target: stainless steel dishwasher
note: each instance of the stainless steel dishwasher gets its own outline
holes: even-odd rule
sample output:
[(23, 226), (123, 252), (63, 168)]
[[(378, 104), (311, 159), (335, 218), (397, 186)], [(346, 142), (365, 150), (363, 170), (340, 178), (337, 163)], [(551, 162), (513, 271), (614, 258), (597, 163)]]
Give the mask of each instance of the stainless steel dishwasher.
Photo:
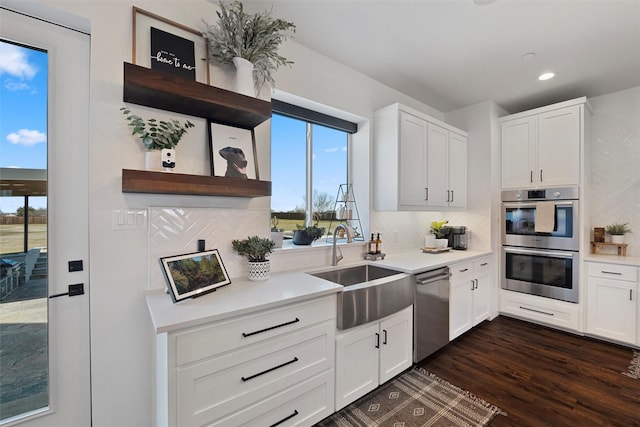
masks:
[(414, 347), (413, 358), (414, 362), (418, 362), (449, 343), (449, 279), (451, 275), (447, 266), (446, 267), (418, 274), (416, 278), (417, 284), (414, 311)]

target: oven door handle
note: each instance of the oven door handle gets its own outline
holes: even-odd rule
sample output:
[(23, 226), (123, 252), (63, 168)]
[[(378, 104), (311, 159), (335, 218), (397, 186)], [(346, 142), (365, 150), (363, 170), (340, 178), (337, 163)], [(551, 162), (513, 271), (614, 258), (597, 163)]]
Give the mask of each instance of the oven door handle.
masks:
[[(528, 208), (536, 208), (536, 202), (503, 202), (502, 205), (505, 208), (521, 208), (519, 209)], [(555, 206), (574, 206), (574, 201), (554, 201)], [(546, 200), (540, 200), (542, 202)]]
[(505, 253), (512, 253), (528, 255), (553, 256), (551, 257), (571, 259), (577, 254), (572, 252), (563, 252), (544, 250), (536, 250), (517, 248), (511, 248), (503, 247)]

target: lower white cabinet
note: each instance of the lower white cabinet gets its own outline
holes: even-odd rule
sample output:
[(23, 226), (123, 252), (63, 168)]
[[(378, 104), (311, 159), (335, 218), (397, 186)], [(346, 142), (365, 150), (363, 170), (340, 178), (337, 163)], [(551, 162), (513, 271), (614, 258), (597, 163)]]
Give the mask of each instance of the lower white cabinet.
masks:
[(339, 332), (336, 337), (336, 411), (354, 401), (404, 371), (412, 365), (413, 327), (413, 306), (409, 306), (401, 311), (380, 320)]
[(449, 337), (451, 341), (481, 322), (489, 318), (490, 312), (491, 286), (491, 276), (492, 266), (490, 257), (484, 257), (479, 259), (450, 266), (451, 277), (450, 282)]
[(638, 336), (638, 324), (640, 309), (638, 301), (638, 291), (640, 291), (638, 281), (638, 268), (633, 266), (592, 262), (587, 262), (587, 332), (600, 337), (631, 344), (640, 343)]
[(512, 291), (500, 289), (500, 312), (506, 315), (571, 331), (581, 331), (582, 326), (581, 317), (581, 310), (579, 304)]
[(156, 401), (157, 425), (186, 427), (190, 426), (267, 425), (276, 424), (282, 426), (311, 425), (334, 413), (334, 375), (336, 315), (336, 296), (332, 295), (282, 307), (157, 335), (157, 396)]

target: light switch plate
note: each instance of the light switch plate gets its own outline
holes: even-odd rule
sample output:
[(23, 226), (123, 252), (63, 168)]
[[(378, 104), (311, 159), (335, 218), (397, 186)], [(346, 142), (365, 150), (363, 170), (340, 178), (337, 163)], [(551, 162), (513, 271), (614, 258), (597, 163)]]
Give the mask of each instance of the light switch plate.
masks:
[(120, 210), (114, 209), (112, 212), (112, 230), (116, 230), (120, 231), (127, 230), (147, 230), (147, 209), (134, 209)]

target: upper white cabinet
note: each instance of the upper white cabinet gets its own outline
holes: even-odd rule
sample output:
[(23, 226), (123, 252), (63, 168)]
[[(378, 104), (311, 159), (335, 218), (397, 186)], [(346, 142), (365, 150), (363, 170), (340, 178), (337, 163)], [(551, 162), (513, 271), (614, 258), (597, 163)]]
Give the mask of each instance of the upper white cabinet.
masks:
[(374, 210), (426, 210), (432, 208), (466, 208), (467, 178), (467, 133), (417, 111), (398, 104), (374, 112)]
[(586, 97), (573, 100), (501, 118), (502, 170), (502, 189), (512, 189), (580, 185), (580, 176), (583, 153), (584, 127), (584, 112)]

